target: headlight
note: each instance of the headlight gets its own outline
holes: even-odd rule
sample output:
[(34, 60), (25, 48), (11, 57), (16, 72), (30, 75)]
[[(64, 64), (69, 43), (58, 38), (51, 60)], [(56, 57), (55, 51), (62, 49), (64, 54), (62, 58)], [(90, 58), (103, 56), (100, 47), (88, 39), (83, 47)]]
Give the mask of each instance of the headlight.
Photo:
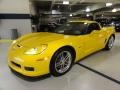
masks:
[(11, 43), (14, 44), (18, 41), (15, 40)]
[(44, 51), (46, 50), (47, 46), (48, 45), (42, 45), (39, 47), (32, 48), (26, 51), (25, 54), (30, 55), (35, 55), (40, 54)]

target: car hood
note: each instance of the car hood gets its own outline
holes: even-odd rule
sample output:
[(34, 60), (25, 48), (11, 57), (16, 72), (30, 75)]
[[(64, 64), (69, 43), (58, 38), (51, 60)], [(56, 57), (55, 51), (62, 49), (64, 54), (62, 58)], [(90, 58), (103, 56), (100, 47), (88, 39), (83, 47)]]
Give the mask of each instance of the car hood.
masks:
[(57, 40), (63, 39), (65, 38), (63, 37), (67, 35), (53, 33), (41, 32), (39, 33), (34, 33), (23, 36), (19, 39), (17, 40), (17, 44), (24, 46), (28, 46), (27, 47), (39, 45), (46, 44), (53, 42)]

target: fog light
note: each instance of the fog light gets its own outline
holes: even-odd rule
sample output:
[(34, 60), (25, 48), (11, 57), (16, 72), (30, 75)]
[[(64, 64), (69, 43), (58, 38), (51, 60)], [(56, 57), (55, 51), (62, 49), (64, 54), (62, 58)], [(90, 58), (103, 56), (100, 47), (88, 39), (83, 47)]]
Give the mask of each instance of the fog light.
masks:
[(25, 67), (25, 70), (30, 71), (34, 71), (34, 68), (32, 67)]

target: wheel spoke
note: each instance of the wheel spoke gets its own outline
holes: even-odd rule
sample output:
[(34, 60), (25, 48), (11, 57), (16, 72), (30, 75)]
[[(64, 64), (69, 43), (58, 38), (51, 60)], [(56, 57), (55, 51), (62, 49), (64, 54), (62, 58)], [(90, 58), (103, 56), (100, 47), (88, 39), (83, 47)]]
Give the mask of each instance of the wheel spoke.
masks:
[(60, 55), (61, 60), (65, 59), (64, 58), (63, 51)]
[(56, 63), (56, 67), (58, 67), (63, 63), (60, 61)]
[(64, 63), (69, 60), (70, 56), (69, 55), (66, 55), (65, 59), (64, 57)]

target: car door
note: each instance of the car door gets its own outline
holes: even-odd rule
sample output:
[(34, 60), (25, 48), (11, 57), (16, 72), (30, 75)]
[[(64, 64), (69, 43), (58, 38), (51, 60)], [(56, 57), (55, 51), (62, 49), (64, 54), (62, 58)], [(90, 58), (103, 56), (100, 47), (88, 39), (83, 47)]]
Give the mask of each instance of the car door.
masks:
[(91, 48), (90, 46), (91, 49), (91, 52), (97, 51), (98, 50), (102, 48), (103, 48), (104, 42), (105, 42), (104, 33), (101, 29), (100, 25), (97, 23), (91, 23), (88, 27), (88, 32), (90, 33), (89, 36), (90, 40), (91, 38), (91, 43), (93, 43)]
[[(92, 32), (94, 29), (94, 28), (93, 24), (89, 24), (91, 25), (87, 24), (87, 28), (83, 30), (83, 34), (78, 36), (77, 39), (78, 37), (77, 42), (77, 44), (79, 48), (78, 47), (79, 53), (81, 55), (77, 55), (81, 58), (88, 55), (94, 51), (95, 43), (94, 42), (96, 41), (94, 37), (93, 39)], [(79, 45), (78, 43), (79, 41)], [(81, 54), (81, 52), (82, 52), (82, 53)]]
[(77, 37), (76, 35), (73, 41), (75, 42), (74, 47), (78, 47), (76, 49), (76, 55), (77, 53), (76, 58), (78, 60), (79, 60), (84, 57), (91, 53), (91, 49), (93, 49), (91, 47), (95, 44), (90, 42), (94, 41), (92, 40), (94, 39), (90, 38), (90, 33), (87, 33), (88, 29), (88, 25), (90, 24), (86, 23), (88, 24), (84, 23), (77, 23), (76, 27), (75, 25), (74, 28), (74, 34), (76, 31), (76, 33), (79, 31), (82, 33), (78, 34), (77, 35)]

